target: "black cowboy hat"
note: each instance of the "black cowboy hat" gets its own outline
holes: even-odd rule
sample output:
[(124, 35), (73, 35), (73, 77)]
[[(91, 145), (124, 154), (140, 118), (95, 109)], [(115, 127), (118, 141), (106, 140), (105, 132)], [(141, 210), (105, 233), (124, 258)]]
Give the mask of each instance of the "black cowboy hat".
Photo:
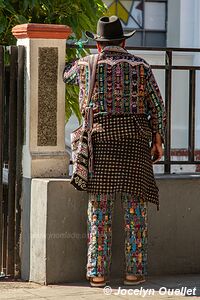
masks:
[(92, 39), (96, 41), (108, 41), (121, 40), (129, 38), (135, 34), (136, 30), (132, 31), (128, 33), (124, 33), (123, 30), (122, 25), (118, 17), (116, 16), (107, 17), (105, 16), (106, 17), (102, 17), (98, 20), (97, 27), (97, 34), (87, 31), (85, 33), (86, 37)]

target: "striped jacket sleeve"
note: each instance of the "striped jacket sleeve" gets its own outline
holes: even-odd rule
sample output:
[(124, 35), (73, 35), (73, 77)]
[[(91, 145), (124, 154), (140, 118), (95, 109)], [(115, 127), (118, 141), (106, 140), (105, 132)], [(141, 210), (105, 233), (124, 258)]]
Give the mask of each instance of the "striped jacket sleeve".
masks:
[(72, 84), (79, 85), (79, 81), (80, 67), (78, 64), (79, 59), (78, 61), (78, 59), (71, 62), (67, 63), (66, 64), (63, 73), (63, 81), (68, 84)]
[(165, 142), (166, 120), (166, 113), (163, 100), (157, 83), (154, 75), (150, 66), (149, 67), (146, 72), (145, 89), (145, 95), (148, 113), (150, 117), (150, 124), (152, 131), (153, 134), (159, 133), (161, 135), (162, 141), (164, 144)]

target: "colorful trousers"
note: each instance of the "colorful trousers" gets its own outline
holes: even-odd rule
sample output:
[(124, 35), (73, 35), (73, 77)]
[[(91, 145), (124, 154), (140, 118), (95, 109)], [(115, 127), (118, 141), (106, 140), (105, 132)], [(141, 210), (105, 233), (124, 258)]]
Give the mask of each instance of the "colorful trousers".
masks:
[[(87, 277), (106, 276), (110, 275), (111, 262), (112, 228), (112, 219), (114, 204), (114, 200), (116, 196), (116, 193), (112, 194), (95, 194), (89, 193), (87, 221), (87, 227), (88, 247), (86, 273)], [(121, 202), (123, 206), (124, 214), (125, 246), (125, 251), (124, 270), (125, 274), (142, 275), (147, 275), (147, 206), (148, 202), (142, 201), (144, 200), (138, 197), (134, 197), (130, 194), (125, 193), (121, 193)]]

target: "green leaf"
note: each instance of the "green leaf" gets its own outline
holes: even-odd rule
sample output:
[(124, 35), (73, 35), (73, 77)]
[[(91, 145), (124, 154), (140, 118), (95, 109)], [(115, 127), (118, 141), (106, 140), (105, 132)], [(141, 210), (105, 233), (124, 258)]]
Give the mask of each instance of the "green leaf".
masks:
[(5, 30), (7, 26), (7, 21), (6, 17), (2, 15), (1, 17), (0, 15), (0, 33), (3, 33)]
[[(73, 31), (73, 35), (71, 40), (78, 41), (83, 37), (83, 33), (87, 30), (95, 30), (97, 21), (106, 11), (104, 3), (100, 0), (0, 0), (0, 37), (2, 45), (11, 45), (16, 43), (16, 39), (12, 34), (12, 29), (15, 25), (29, 22), (34, 23), (42, 23), (65, 24), (71, 27)], [(78, 96), (78, 87), (68, 86), (66, 90), (66, 121), (68, 121), (72, 113), (74, 113), (78, 119), (80, 124), (82, 118), (79, 107)], [(75, 58), (76, 53), (76, 49), (72, 49), (66, 48), (66, 61), (69, 61)], [(84, 49), (84, 47), (79, 51), (81, 56), (85, 56), (89, 53), (89, 49)]]

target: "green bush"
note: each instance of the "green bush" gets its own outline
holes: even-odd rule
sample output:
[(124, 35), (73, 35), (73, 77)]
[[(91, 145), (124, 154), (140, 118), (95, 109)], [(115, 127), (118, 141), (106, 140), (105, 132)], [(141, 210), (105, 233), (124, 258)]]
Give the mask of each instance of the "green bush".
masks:
[[(95, 31), (98, 18), (105, 12), (105, 6), (101, 0), (28, 0), (0, 0), (0, 41), (1, 45), (12, 45), (16, 43), (16, 39), (12, 36), (12, 29), (16, 24), (30, 23), (61, 24), (65, 24), (71, 27), (73, 31), (73, 38), (77, 41), (81, 38), (84, 31), (88, 30)], [(67, 122), (73, 111), (75, 113), (80, 122), (81, 119), (78, 102), (78, 87), (66, 86), (66, 120)], [(76, 55), (76, 49), (67, 49), (66, 60), (68, 60)], [(81, 55), (85, 55), (85, 51), (81, 51)]]

